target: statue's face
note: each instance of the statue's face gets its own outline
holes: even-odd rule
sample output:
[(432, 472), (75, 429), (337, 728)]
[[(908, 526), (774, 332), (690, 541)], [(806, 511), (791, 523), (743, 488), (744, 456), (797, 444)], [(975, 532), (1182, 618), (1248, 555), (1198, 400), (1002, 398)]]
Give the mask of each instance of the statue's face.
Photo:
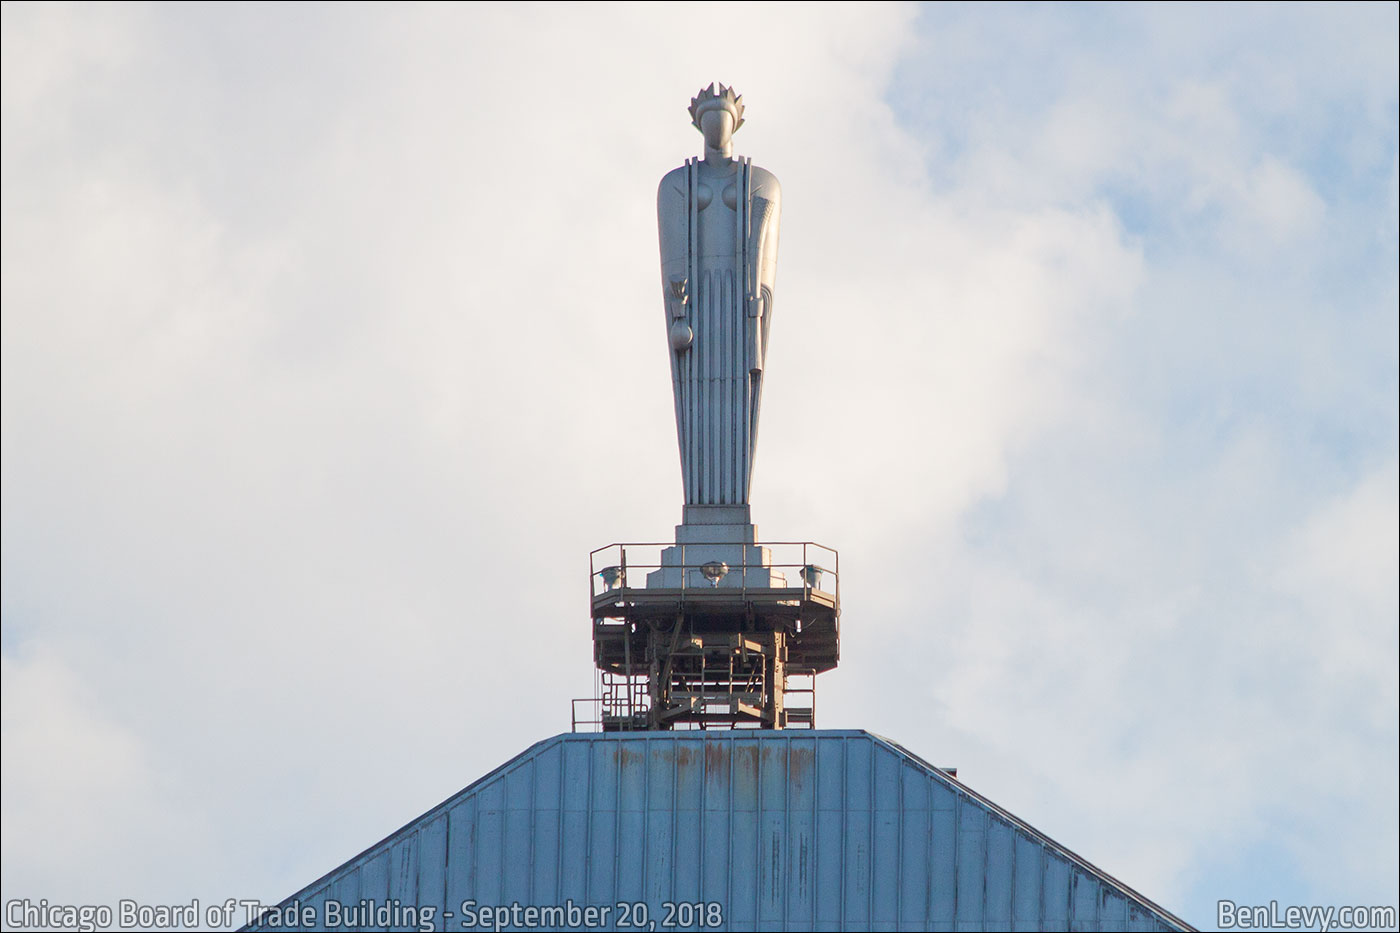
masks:
[(700, 126), (707, 147), (716, 150), (723, 150), (730, 141), (734, 130), (734, 115), (725, 107), (715, 107), (702, 113), (700, 119)]

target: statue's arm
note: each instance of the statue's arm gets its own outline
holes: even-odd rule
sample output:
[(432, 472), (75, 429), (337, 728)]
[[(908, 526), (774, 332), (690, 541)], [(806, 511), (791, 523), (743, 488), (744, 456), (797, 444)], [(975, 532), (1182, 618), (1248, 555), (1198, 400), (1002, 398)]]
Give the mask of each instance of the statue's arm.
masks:
[(752, 212), (752, 237), (749, 244), (749, 259), (755, 275), (755, 298), (760, 306), (752, 313), (765, 318), (771, 310), (776, 279), (777, 259), (781, 206), (781, 187), (775, 175), (755, 165), (751, 170)]
[[(687, 274), (689, 243), (689, 216), (688, 169), (683, 165), (664, 176), (659, 186), (657, 202), (662, 282), (668, 317), (677, 318), (685, 315), (684, 303), (677, 303), (676, 282), (683, 282)], [(688, 288), (688, 282), (682, 288)]]

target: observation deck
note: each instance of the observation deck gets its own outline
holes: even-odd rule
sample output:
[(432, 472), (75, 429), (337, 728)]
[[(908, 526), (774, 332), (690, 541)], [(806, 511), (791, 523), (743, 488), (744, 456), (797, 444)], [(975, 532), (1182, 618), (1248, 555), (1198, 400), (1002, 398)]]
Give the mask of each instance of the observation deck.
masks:
[(603, 677), (596, 703), (600, 717), (582, 721), (600, 723), (605, 730), (734, 727), (782, 728), (797, 725), (814, 726), (815, 675), (834, 668), (839, 660), (840, 554), (814, 542), (740, 542), (614, 543), (590, 553), (590, 595), (595, 663)]

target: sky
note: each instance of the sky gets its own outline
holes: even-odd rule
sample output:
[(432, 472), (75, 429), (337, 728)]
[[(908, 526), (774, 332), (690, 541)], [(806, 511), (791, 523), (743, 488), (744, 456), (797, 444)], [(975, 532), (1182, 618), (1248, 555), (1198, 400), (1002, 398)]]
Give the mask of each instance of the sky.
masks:
[(670, 538), (682, 505), (656, 244), (656, 181), (702, 147), (685, 107), (711, 80), (736, 85), (748, 108), (734, 147), (783, 181), (784, 217), (752, 511), (762, 540), (814, 540), (841, 550), (843, 661), (818, 681), (818, 725), (888, 735), (1190, 922), (1212, 928), (1217, 904), (1397, 905), (1397, 616), (1397, 214), (1397, 5), (1000, 5), (718, 6), (34, 5), (3, 4), (3, 606), (3, 900), (171, 903), (283, 898), (540, 739), (570, 729), (570, 700), (593, 691), (586, 585), (592, 547)]

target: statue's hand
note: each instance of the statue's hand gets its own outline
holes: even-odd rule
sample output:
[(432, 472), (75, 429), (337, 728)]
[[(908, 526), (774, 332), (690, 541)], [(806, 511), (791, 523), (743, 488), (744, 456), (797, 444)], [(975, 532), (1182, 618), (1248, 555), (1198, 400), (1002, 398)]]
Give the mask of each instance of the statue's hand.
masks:
[(693, 341), (693, 331), (686, 321), (686, 315), (688, 308), (688, 279), (684, 276), (673, 276), (668, 279), (667, 300), (672, 320), (669, 335), (669, 339), (673, 350), (679, 353), (688, 349)]
[(673, 320), (685, 317), (688, 305), (688, 279), (684, 276), (672, 276), (668, 281), (669, 288), (666, 297)]

